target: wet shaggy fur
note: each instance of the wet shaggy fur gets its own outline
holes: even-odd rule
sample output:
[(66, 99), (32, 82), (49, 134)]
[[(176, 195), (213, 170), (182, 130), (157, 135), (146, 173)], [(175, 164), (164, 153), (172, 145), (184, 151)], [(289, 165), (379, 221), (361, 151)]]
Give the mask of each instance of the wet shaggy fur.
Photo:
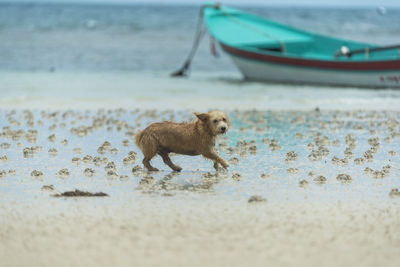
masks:
[(165, 164), (175, 171), (181, 171), (182, 168), (174, 164), (169, 157), (169, 153), (172, 152), (179, 154), (194, 156), (201, 155), (214, 162), (214, 168), (218, 170), (218, 164), (225, 168), (230, 167), (226, 160), (220, 157), (214, 148), (216, 136), (227, 132), (229, 124), (229, 119), (226, 113), (219, 111), (214, 111), (206, 113), (195, 113), (197, 120), (192, 122), (177, 123), (168, 121), (150, 124), (147, 128), (137, 133), (135, 137), (135, 142), (142, 152), (144, 156), (143, 163), (146, 168), (150, 171), (158, 171), (158, 169), (153, 167), (149, 162), (157, 154), (161, 156)]

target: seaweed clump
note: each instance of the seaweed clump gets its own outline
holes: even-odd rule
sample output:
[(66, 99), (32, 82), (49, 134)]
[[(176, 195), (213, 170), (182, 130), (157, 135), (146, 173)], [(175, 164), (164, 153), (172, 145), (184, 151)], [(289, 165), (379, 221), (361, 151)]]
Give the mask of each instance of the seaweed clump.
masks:
[(75, 191), (68, 191), (58, 194), (52, 195), (55, 197), (102, 197), (109, 196), (109, 195), (103, 192), (99, 192), (93, 193), (85, 191), (81, 191), (77, 189), (73, 190)]

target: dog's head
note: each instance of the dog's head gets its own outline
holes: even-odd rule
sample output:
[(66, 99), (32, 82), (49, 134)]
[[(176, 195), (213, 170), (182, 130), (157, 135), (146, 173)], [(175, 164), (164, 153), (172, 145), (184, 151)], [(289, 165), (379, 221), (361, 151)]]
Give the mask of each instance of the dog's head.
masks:
[(204, 113), (194, 113), (197, 117), (200, 120), (207, 125), (213, 135), (224, 134), (228, 131), (229, 125), (229, 118), (225, 112), (219, 111), (210, 111), (212, 112)]

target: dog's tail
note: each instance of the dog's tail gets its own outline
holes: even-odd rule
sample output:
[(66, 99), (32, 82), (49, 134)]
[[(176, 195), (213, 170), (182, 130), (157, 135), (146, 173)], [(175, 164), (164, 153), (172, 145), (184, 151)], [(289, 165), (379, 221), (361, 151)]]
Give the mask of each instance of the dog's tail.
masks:
[(137, 147), (141, 150), (143, 150), (142, 148), (141, 139), (142, 141), (143, 131), (138, 131), (135, 136), (135, 143)]

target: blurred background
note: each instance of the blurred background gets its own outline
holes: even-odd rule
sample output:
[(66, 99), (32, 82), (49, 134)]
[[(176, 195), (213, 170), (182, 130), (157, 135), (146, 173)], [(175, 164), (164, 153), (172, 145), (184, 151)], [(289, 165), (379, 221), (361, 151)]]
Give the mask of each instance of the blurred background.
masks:
[[(117, 108), (208, 109), (214, 108), (227, 109), (308, 109), (320, 106), (333, 109), (354, 108), (383, 108), (388, 105), (397, 106), (400, 95), (396, 90), (375, 91), (350, 88), (342, 89), (338, 95), (338, 88), (287, 85), (243, 82), (241, 75), (229, 58), (218, 48), (219, 58), (211, 56), (209, 35), (204, 37), (192, 63), (191, 76), (185, 79), (171, 78), (169, 74), (181, 67), (189, 52), (193, 42), (200, 7), (203, 1), (195, 0), (180, 1), (90, 0), (0, 0), (0, 105), (4, 108), (23, 108), (27, 107), (46, 108)], [(263, 1), (259, 0), (246, 1), (228, 0), (221, 3), (285, 24), (331, 36), (386, 45), (400, 43), (400, 2), (394, 0), (378, 1), (346, 0), (328, 2), (312, 0)]]
[[(167, 1), (106, 0), (0, 0), (0, 69), (22, 71), (172, 71), (179, 67), (186, 57), (192, 44), (200, 5), (204, 2), (197, 0), (180, 1), (176, 0)], [(312, 0), (286, 1), (265, 1), (257, 0), (247, 1), (229, 0), (221, 2), (276, 21), (304, 29), (328, 35), (381, 44), (390, 44), (400, 41), (400, 2), (392, 0), (382, 1), (338, 1), (328, 2)], [(235, 71), (233, 64), (223, 55), (220, 59), (213, 58), (209, 52), (209, 42), (206, 37), (201, 44), (193, 65), (193, 70), (210, 71)]]

